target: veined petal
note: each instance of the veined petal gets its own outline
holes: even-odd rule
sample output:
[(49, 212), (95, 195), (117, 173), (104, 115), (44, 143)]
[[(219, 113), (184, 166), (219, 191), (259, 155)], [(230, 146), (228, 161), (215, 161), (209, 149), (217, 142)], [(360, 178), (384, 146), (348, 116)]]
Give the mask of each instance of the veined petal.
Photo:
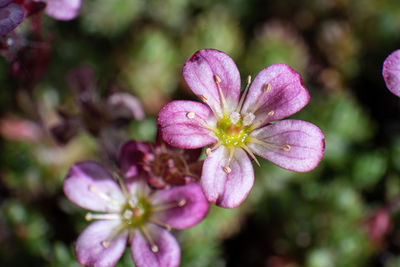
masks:
[(204, 195), (200, 186), (196, 183), (191, 183), (184, 186), (175, 187), (171, 189), (158, 191), (154, 199), (152, 204), (161, 205), (178, 203), (183, 200), (185, 205), (169, 209), (163, 211), (155, 214), (160, 221), (171, 226), (172, 227), (178, 229), (183, 229), (191, 227), (200, 222), (206, 215), (208, 211), (209, 205)]
[(383, 67), (382, 75), (383, 75), (386, 85), (391, 92), (396, 95), (400, 97), (400, 50), (396, 50), (387, 57), (384, 62)]
[(13, 3), (10, 4), (4, 7), (0, 8), (0, 35), (4, 35), (10, 32), (19, 25), (22, 21), (24, 17), (24, 10), (20, 5)]
[(253, 185), (254, 181), (254, 172), (251, 161), (244, 150), (240, 148), (236, 148), (232, 159), (229, 165), (231, 172), (227, 173), (223, 170), (228, 161), (229, 154), (228, 149), (222, 146), (219, 148), (206, 158), (203, 166), (202, 179), (201, 181), (203, 190), (208, 200), (213, 203), (221, 207), (228, 208), (233, 208), (238, 206), (245, 200)]
[(81, 0), (45, 0), (46, 4), (46, 8), (45, 10), (46, 14), (55, 19), (60, 20), (70, 20), (75, 18), (76, 17), (81, 6)]
[(100, 165), (94, 162), (87, 161), (75, 164), (70, 169), (64, 181), (63, 188), (65, 195), (73, 202), (77, 205), (83, 208), (95, 211), (104, 212), (119, 212), (121, 207), (124, 203), (124, 197), (118, 184), (113, 179), (111, 175)]
[[(201, 121), (211, 127), (215, 127), (215, 121), (211, 110), (203, 104), (192, 101), (172, 101), (162, 108), (158, 116), (158, 122), (160, 131), (163, 139), (172, 146), (189, 149), (198, 148), (219, 141), (214, 137), (212, 136), (210, 130), (206, 129), (199, 121)], [(196, 118), (187, 118), (190, 111)]]
[(118, 261), (122, 255), (126, 247), (127, 242), (128, 232), (122, 232), (111, 240), (109, 244), (105, 247), (103, 242), (113, 235), (121, 222), (122, 221), (112, 221), (100, 220), (91, 224), (82, 232), (77, 241), (75, 246), (76, 256), (80, 264), (87, 266), (105, 267), (114, 266)]
[[(284, 64), (274, 64), (260, 71), (254, 80), (250, 88), (242, 109), (242, 114), (252, 112), (256, 117), (254, 123), (260, 124), (260, 127), (272, 121), (282, 119), (295, 113), (304, 107), (308, 102), (310, 98), (307, 89), (303, 87), (300, 75), (295, 70)], [(269, 83), (270, 89), (266, 90)]]
[(134, 141), (130, 141), (125, 143), (121, 149), (120, 157), (119, 162), (121, 170), (124, 174), (127, 179), (135, 177), (139, 175), (141, 166), (140, 165), (143, 155), (147, 153), (151, 153), (151, 148), (149, 143), (145, 142)]
[(220, 51), (212, 49), (204, 49), (196, 52), (185, 64), (183, 68), (183, 75), (186, 82), (193, 92), (198, 96), (204, 96), (208, 105), (219, 114), (221, 114), (221, 100), (215, 78), (215, 74), (221, 79), (220, 84), (223, 94), (227, 102), (228, 108), (227, 112), (233, 111), (238, 104), (240, 92), (240, 75), (235, 63), (228, 55)]
[(131, 245), (131, 250), (133, 259), (137, 267), (172, 267), (179, 266), (180, 260), (180, 248), (174, 236), (168, 231), (157, 226), (150, 225), (146, 226), (155, 245), (157, 246), (158, 250), (156, 253), (151, 250), (151, 245), (148, 241), (143, 235), (140, 231), (136, 231), (133, 238)]
[(315, 168), (319, 163), (323, 156), (325, 143), (324, 142), (324, 135), (318, 127), (308, 122), (297, 120), (283, 120), (253, 131), (250, 136), (268, 144), (263, 145), (258, 143), (247, 143), (252, 152), (264, 158), (281, 167), (292, 171), (301, 172), (306, 172)]

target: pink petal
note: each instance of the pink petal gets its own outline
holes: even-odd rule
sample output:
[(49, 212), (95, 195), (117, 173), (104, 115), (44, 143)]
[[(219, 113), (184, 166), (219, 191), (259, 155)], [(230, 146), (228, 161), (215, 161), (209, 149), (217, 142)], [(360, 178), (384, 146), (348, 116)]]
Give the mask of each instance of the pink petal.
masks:
[(191, 227), (200, 222), (207, 214), (209, 206), (200, 186), (196, 183), (191, 183), (184, 186), (175, 187), (168, 190), (160, 190), (156, 195), (152, 204), (160, 204), (177, 203), (180, 201), (185, 200), (184, 206), (180, 207), (172, 208), (154, 215), (162, 222), (169, 225), (174, 228), (179, 229), (183, 229)]
[(253, 185), (254, 181), (254, 173), (251, 161), (242, 148), (235, 148), (234, 156), (229, 165), (231, 171), (229, 174), (225, 172), (223, 168), (225, 167), (228, 160), (228, 151), (223, 145), (209, 156), (208, 155), (203, 165), (202, 182), (202, 188), (208, 200), (213, 203), (221, 207), (228, 208), (233, 208), (238, 206), (245, 200)]
[(383, 69), (382, 74), (384, 78), (386, 85), (391, 92), (396, 95), (400, 97), (400, 50), (396, 50), (386, 58), (383, 65)]
[(132, 95), (128, 93), (122, 92), (116, 92), (111, 95), (107, 100), (108, 103), (110, 107), (108, 108), (112, 111), (110, 112), (115, 112), (119, 110), (121, 110), (119, 113), (123, 113), (121, 109), (126, 109), (130, 112), (132, 117), (137, 120), (142, 120), (145, 116), (144, 111), (142, 105), (138, 99)]
[(222, 89), (223, 94), (229, 106), (229, 111), (232, 111), (237, 105), (239, 99), (240, 89), (240, 75), (235, 63), (228, 55), (220, 51), (212, 49), (204, 49), (196, 52), (185, 64), (183, 68), (183, 75), (186, 82), (193, 92), (198, 96), (202, 95), (207, 98), (206, 103), (219, 114), (221, 114), (221, 102), (214, 76), (214, 75), (218, 75), (221, 80), (220, 84)]
[(91, 224), (82, 232), (77, 241), (75, 246), (76, 256), (80, 264), (87, 266), (106, 267), (115, 265), (122, 255), (126, 247), (127, 239), (128, 235), (127, 231), (124, 232), (115, 237), (109, 244), (109, 245), (106, 249), (102, 244), (117, 228), (121, 222), (120, 221), (116, 221), (100, 220), (102, 221), (97, 221)]
[(60, 20), (70, 20), (75, 18), (76, 17), (81, 6), (81, 0), (43, 0), (45, 1), (47, 5), (45, 10), (46, 14), (55, 19)]
[(13, 1), (14, 0), (0, 0), (0, 7), (3, 7), (7, 5)]
[(7, 6), (0, 8), (0, 35), (4, 35), (10, 32), (19, 25), (22, 21), (24, 17), (24, 9), (20, 6), (18, 4), (12, 3)]
[[(300, 75), (290, 67), (284, 64), (275, 64), (266, 68), (259, 72), (251, 86), (245, 100), (242, 110), (242, 114), (252, 112), (257, 105), (257, 102), (261, 104), (254, 114), (256, 117), (255, 122), (259, 122), (262, 126), (272, 121), (282, 119), (295, 113), (304, 107), (309, 102), (309, 95), (307, 89), (303, 87)], [(265, 93), (263, 99), (262, 96), (267, 84), (271, 84), (271, 91)]]
[[(196, 120), (197, 119), (209, 124), (209, 126), (215, 126), (215, 121), (212, 120), (213, 115), (210, 109), (206, 106), (200, 103), (192, 101), (173, 101), (164, 106), (161, 110), (158, 116), (158, 122), (160, 131), (163, 139), (172, 146), (189, 149), (198, 148), (217, 142), (216, 138), (210, 135), (210, 131), (206, 129)], [(195, 115), (196, 119), (189, 119), (186, 115), (192, 111)]]
[(162, 228), (148, 224), (147, 229), (150, 231), (152, 239), (158, 248), (158, 252), (154, 252), (151, 250), (151, 246), (143, 235), (140, 231), (136, 231), (133, 238), (131, 245), (131, 249), (134, 262), (137, 267), (172, 267), (179, 266), (180, 260), (180, 248), (174, 236), (166, 230)]
[[(318, 127), (308, 122), (297, 120), (283, 120), (256, 130), (249, 135), (262, 141), (282, 148), (276, 148), (266, 145), (262, 145), (254, 143), (249, 143), (248, 146), (252, 152), (260, 156), (269, 160), (273, 163), (281, 167), (292, 171), (301, 172), (306, 172), (315, 168), (319, 163), (323, 156), (324, 148), (324, 135)], [(284, 145), (289, 145), (290, 149), (287, 151), (283, 149)]]
[(147, 153), (151, 153), (151, 148), (149, 143), (146, 142), (130, 141), (125, 143), (121, 149), (120, 157), (119, 161), (121, 170), (124, 174), (126, 179), (133, 178), (139, 175), (141, 167), (140, 165), (142, 161), (143, 156)]
[(64, 181), (63, 188), (65, 195), (73, 202), (77, 205), (83, 208), (95, 211), (104, 212), (119, 212), (121, 206), (124, 202), (124, 197), (118, 184), (113, 179), (111, 175), (100, 165), (94, 162), (87, 161), (75, 164), (70, 169)]

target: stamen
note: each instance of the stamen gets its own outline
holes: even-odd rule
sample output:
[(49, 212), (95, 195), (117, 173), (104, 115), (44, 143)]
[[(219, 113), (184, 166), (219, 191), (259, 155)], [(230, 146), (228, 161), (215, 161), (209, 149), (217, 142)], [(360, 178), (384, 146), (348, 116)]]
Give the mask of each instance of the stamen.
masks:
[(205, 152), (207, 156), (211, 155), (212, 151), (213, 151), (218, 148), (218, 147), (222, 145), (222, 143), (223, 142), (219, 141), (215, 144), (214, 144), (212, 148), (207, 148), (205, 151)]
[(149, 233), (147, 228), (146, 227), (142, 225), (141, 227), (140, 225), (140, 229), (142, 233), (146, 239), (149, 243), (151, 247), (151, 250), (155, 253), (159, 251), (158, 247), (154, 242)]
[(130, 195), (124, 182), (121, 177), (118, 177), (117, 179), (123, 193), (126, 199), (129, 199)]
[(158, 212), (164, 211), (170, 209), (176, 208), (178, 207), (182, 207), (186, 204), (186, 200), (184, 199), (182, 199), (177, 202), (173, 202), (164, 204), (163, 202), (163, 204), (153, 205), (152, 210), (153, 213)]
[(222, 113), (226, 113), (225, 112), (227, 105), (226, 101), (225, 99), (220, 85), (221, 79), (218, 75), (214, 75), (214, 79), (217, 86), (220, 98), (221, 103), (221, 107)]
[(230, 116), (229, 115), (232, 124), (235, 124), (239, 122), (241, 118), (240, 114), (237, 112), (235, 111), (231, 113)]
[(171, 231), (172, 229), (173, 228), (169, 225), (164, 223), (153, 217), (149, 217), (149, 221), (153, 223), (166, 229), (168, 230), (166, 231)]
[(263, 87), (263, 91), (261, 95), (258, 99), (251, 112), (251, 113), (255, 113), (258, 110), (262, 103), (266, 94), (271, 91), (272, 87), (272, 85), (268, 83), (269, 84), (267, 84)]
[(248, 142), (258, 144), (264, 146), (270, 147), (272, 148), (281, 149), (286, 151), (290, 151), (291, 148), (290, 145), (286, 144), (281, 146), (265, 142), (258, 139), (250, 136), (249, 138), (248, 136)]
[(271, 117), (276, 113), (272, 110), (268, 112), (267, 115)]
[(228, 174), (231, 172), (231, 168), (229, 166), (230, 163), (233, 158), (234, 154), (234, 150), (236, 149), (232, 148), (230, 149), (229, 150), (229, 156), (227, 164), (223, 167), (224, 171)]
[(116, 220), (120, 219), (120, 215), (115, 213), (98, 214), (88, 213), (85, 216), (85, 220), (88, 221), (95, 220), (93, 219), (104, 220)]
[(243, 143), (240, 147), (244, 149), (251, 157), (256, 163), (260, 168), (260, 164), (255, 156), (251, 150), (244, 144)]
[(112, 231), (112, 233), (108, 236), (106, 240), (102, 241), (101, 243), (104, 248), (107, 248), (114, 239), (123, 232), (126, 228), (127, 227), (123, 224), (120, 225)]
[(199, 123), (202, 127), (214, 133), (215, 134), (217, 134), (217, 130), (211, 127), (205, 122), (197, 117), (196, 118), (196, 114), (193, 112), (189, 112), (185, 114), (188, 119), (192, 119)]
[(251, 83), (251, 75), (248, 75), (247, 79), (247, 83), (244, 91), (242, 95), (239, 103), (235, 111), (238, 112), (240, 112), (242, 108), (244, 102), (244, 98), (245, 99), (248, 92), (249, 87)]
[(248, 126), (252, 124), (254, 122), (255, 116), (253, 113), (248, 113), (244, 116), (243, 120), (243, 124), (244, 126)]
[(96, 189), (93, 185), (89, 185), (88, 190), (94, 193), (104, 200), (113, 204), (117, 206), (117, 207), (121, 207), (122, 205), (123, 204), (119, 202), (115, 199), (114, 199), (108, 195), (103, 193)]

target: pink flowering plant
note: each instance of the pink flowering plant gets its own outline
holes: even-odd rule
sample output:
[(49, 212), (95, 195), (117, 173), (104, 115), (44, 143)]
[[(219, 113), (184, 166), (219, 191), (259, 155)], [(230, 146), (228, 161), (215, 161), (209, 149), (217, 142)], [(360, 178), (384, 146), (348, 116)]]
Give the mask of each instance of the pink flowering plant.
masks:
[(91, 224), (82, 232), (77, 241), (75, 247), (77, 260), (84, 266), (113, 266), (120, 259), (128, 243), (130, 244), (133, 259), (137, 267), (149, 266), (178, 266), (180, 262), (180, 248), (174, 236), (170, 233), (171, 229), (186, 229), (200, 222), (207, 214), (209, 206), (198, 183), (190, 183), (183, 186), (154, 191), (137, 177), (122, 181), (119, 183), (114, 180), (109, 172), (97, 163), (88, 161), (75, 164), (70, 169), (64, 182), (63, 188), (67, 197), (78, 206), (98, 213), (89, 213), (85, 216), (87, 221), (98, 220)]
[(254, 173), (251, 158), (258, 164), (256, 154), (285, 169), (298, 172), (306, 172), (315, 168), (322, 158), (324, 149), (324, 135), (318, 127), (308, 122), (290, 119), (273, 122), (287, 117), (302, 109), (309, 101), (308, 91), (303, 85), (299, 74), (286, 64), (274, 64), (260, 71), (252, 83), (249, 75), (245, 91), (240, 92), (241, 83), (239, 72), (233, 60), (223, 52), (211, 49), (198, 50), (183, 66), (183, 76), (190, 89), (207, 105), (192, 101), (172, 101), (159, 112), (158, 123), (163, 139), (172, 146), (188, 149), (193, 149), (211, 145), (206, 150), (207, 157), (202, 168), (201, 183), (203, 191), (210, 202), (225, 208), (234, 208), (241, 204), (250, 192), (254, 181)]

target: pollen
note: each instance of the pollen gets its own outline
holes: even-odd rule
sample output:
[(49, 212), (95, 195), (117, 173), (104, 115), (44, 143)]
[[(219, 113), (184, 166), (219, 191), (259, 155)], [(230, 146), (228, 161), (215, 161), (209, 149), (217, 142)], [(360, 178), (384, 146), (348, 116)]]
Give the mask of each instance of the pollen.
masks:
[(223, 168), (224, 170), (227, 174), (231, 173), (231, 168), (228, 166), (226, 166)]
[(156, 253), (160, 250), (159, 249), (157, 245), (153, 245), (152, 244), (151, 249), (153, 253)]
[(287, 144), (286, 143), (283, 147), (283, 150), (288, 151), (292, 150), (291, 149), (291, 146)]
[(276, 113), (272, 110), (268, 112), (267, 115), (271, 117), (272, 116)]
[(194, 119), (195, 117), (195, 113), (193, 112), (188, 112), (186, 115), (186, 117), (190, 119)]
[(107, 248), (110, 244), (110, 242), (106, 241), (102, 241), (101, 243), (104, 248)]
[(272, 87), (272, 85), (268, 83), (269, 84), (265, 85), (264, 89), (267, 93), (271, 91)]
[(184, 207), (182, 206), (186, 205), (186, 200), (185, 199), (181, 199), (178, 203), (179, 208), (180, 207)]
[(244, 116), (243, 121), (243, 125), (245, 126), (249, 126), (254, 122), (255, 116), (253, 113), (248, 113)]
[(232, 112), (229, 117), (232, 123), (232, 124), (236, 124), (240, 121), (241, 117), (239, 113), (237, 112)]
[(206, 102), (208, 99), (203, 95), (199, 95), (199, 98), (204, 102)]

